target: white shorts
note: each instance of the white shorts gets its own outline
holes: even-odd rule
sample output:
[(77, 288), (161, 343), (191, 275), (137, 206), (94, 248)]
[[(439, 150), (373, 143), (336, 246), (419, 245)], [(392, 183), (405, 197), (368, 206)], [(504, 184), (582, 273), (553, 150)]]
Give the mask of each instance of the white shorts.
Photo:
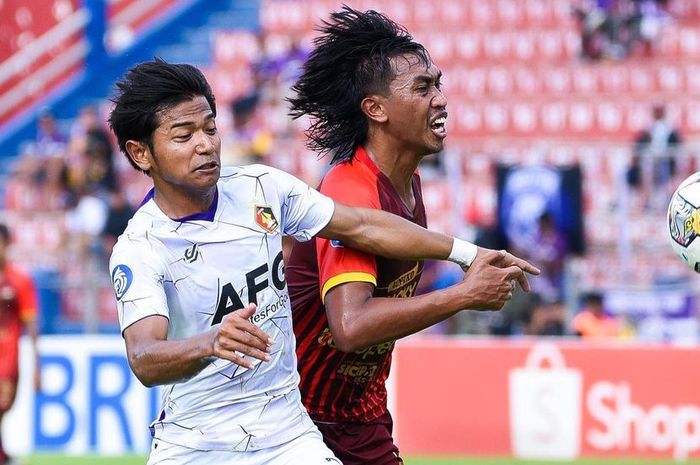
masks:
[(337, 459), (323, 441), (320, 433), (316, 428), (312, 428), (292, 441), (275, 447), (246, 452), (220, 451), (205, 451), (192, 449), (173, 444), (166, 443), (160, 440), (154, 440), (147, 465), (266, 465), (270, 464), (279, 465), (342, 465), (341, 461)]

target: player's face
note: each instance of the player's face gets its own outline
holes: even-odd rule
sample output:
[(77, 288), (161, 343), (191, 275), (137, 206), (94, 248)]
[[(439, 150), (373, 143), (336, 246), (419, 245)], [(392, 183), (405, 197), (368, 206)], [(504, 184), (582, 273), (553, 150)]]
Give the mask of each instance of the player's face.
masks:
[(159, 124), (152, 136), (152, 152), (148, 155), (149, 172), (157, 189), (161, 191), (174, 190), (182, 192), (205, 192), (215, 186), (220, 176), (220, 155), (221, 141), (216, 125), (214, 115), (207, 100), (202, 96), (199, 96), (159, 112)]
[(388, 130), (409, 149), (413, 150), (419, 155), (424, 155), (440, 152), (443, 148), (446, 134), (445, 124), (447, 116), (446, 108), (447, 101), (440, 89), (441, 72), (432, 63), (428, 67), (414, 55), (406, 54), (393, 58), (393, 64), (396, 71), (396, 76), (389, 86), (390, 94), (386, 103)]

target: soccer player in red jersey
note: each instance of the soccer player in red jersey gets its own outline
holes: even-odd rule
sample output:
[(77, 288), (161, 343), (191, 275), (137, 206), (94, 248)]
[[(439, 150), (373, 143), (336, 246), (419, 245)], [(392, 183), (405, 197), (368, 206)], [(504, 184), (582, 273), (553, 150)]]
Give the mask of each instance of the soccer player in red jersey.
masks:
[[(497, 289), (516, 285), (507, 269), (514, 266), (534, 275), (540, 271), (525, 261), (507, 253), (475, 248), (476, 258), (468, 268), (463, 281), (447, 289), (413, 297), (424, 266), (421, 261), (388, 259), (346, 248), (341, 242), (320, 239), (294, 245), (286, 271), (292, 304), (302, 399), (329, 447), (345, 465), (394, 465), (403, 463), (392, 437), (392, 420), (388, 411), (386, 385), (395, 339), (420, 331), (465, 309), (500, 309), (511, 294), (498, 294)], [(424, 156), (441, 151), (446, 137), (447, 101), (440, 89), (441, 73), (424, 49), (405, 29), (375, 11), (360, 12), (346, 7), (326, 22), (290, 98), (292, 117), (312, 116), (312, 125), (308, 132), (311, 149), (332, 154), (332, 167), (321, 183), (320, 191), (342, 203), (388, 211), (425, 227), (426, 218), (417, 166)], [(521, 286), (528, 291), (530, 286), (522, 273)]]
[[(40, 386), (39, 365), (37, 346), (37, 339), (38, 331), (36, 322), (37, 302), (35, 289), (31, 278), (24, 272), (7, 261), (7, 250), (10, 238), (9, 230), (4, 224), (0, 224), (0, 351), (1, 355), (0, 360), (0, 433), (3, 415), (10, 409), (15, 399), (18, 377), (18, 353), (19, 339), (24, 325), (31, 339), (35, 356), (34, 384), (38, 390)], [(9, 458), (2, 446), (2, 441), (0, 436), (0, 464), (9, 463)]]

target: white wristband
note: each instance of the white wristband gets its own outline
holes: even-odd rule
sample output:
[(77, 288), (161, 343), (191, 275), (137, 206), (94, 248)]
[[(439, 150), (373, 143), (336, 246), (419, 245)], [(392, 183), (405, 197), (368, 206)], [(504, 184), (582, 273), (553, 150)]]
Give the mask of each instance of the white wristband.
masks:
[(474, 244), (454, 237), (452, 249), (448, 258), (448, 260), (458, 264), (463, 268), (470, 266), (476, 257), (479, 248)]

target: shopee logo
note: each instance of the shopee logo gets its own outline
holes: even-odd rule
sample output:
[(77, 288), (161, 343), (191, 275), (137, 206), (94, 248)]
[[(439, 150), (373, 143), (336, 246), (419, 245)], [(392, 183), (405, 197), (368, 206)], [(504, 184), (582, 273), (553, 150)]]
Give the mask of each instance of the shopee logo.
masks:
[(648, 449), (655, 451), (664, 451), (671, 450), (675, 459), (680, 460), (687, 459), (690, 454), (700, 449), (700, 409), (697, 405), (685, 404), (674, 406), (663, 404), (656, 404), (647, 409), (633, 403), (630, 386), (626, 383), (614, 383), (607, 381), (601, 381), (594, 384), (589, 390), (586, 397), (586, 406), (591, 416), (601, 424), (586, 431), (586, 441), (595, 448), (602, 450), (620, 449), (624, 450), (632, 448), (642, 451)]

